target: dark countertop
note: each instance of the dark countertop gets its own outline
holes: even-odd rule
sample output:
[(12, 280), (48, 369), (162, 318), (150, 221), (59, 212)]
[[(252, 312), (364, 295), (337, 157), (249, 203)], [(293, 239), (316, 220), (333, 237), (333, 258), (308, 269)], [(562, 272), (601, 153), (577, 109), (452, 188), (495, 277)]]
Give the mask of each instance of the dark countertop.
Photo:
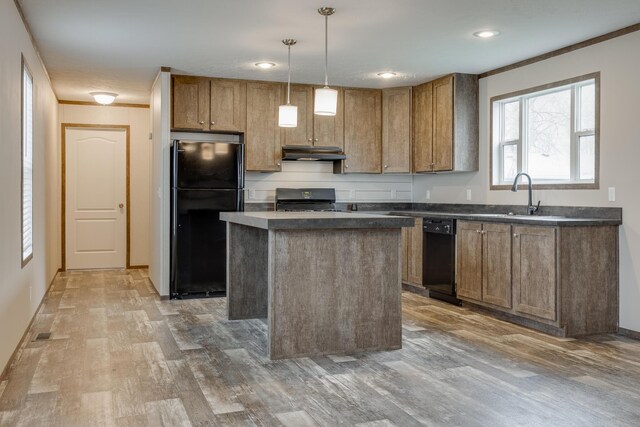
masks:
[(514, 215), (494, 213), (467, 213), (423, 211), (394, 211), (374, 212), (378, 214), (390, 214), (398, 216), (427, 217), (433, 218), (452, 219), (489, 222), (509, 223), (533, 225), (558, 226), (586, 226), (609, 225), (617, 226), (622, 224), (621, 219), (585, 218), (570, 217), (549, 215)]
[(396, 216), (367, 213), (325, 212), (284, 212), (266, 211), (264, 212), (224, 212), (220, 214), (220, 219), (229, 222), (262, 229), (322, 229), (387, 228), (413, 227), (415, 221), (406, 215)]

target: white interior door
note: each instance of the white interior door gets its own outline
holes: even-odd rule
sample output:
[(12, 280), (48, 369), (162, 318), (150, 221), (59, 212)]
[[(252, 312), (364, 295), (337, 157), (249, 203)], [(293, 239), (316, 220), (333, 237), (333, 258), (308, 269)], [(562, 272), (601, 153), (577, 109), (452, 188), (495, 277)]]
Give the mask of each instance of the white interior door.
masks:
[(66, 228), (66, 269), (126, 268), (126, 129), (100, 129), (66, 128), (65, 134), (66, 190), (65, 214)]

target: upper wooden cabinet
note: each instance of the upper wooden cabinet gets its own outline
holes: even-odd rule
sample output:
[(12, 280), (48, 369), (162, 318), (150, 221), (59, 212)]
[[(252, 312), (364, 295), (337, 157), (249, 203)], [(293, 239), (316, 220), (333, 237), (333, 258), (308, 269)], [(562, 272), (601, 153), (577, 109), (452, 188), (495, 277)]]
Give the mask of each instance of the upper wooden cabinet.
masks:
[(478, 80), (476, 75), (460, 74), (454, 74), (417, 86), (413, 92), (413, 134), (414, 160), (413, 168), (415, 172), (468, 171), (478, 171)]
[(172, 129), (197, 130), (209, 130), (210, 86), (209, 79), (200, 77), (184, 76), (172, 76)]
[(237, 80), (221, 79), (211, 79), (204, 77), (182, 76), (172, 76), (172, 128), (179, 130), (215, 131), (234, 132), (244, 132), (246, 119), (246, 82)]
[(412, 87), (401, 87), (382, 90), (382, 161), (383, 165), (382, 170), (383, 173), (411, 173), (411, 133)]
[(282, 102), (282, 84), (278, 83), (254, 82), (247, 82), (247, 118), (245, 138), (245, 158), (247, 171), (279, 171), (281, 167), (281, 129), (278, 125), (278, 118), (279, 106)]
[(380, 90), (360, 89), (345, 89), (344, 94), (344, 151), (347, 157), (344, 163), (344, 173), (381, 173), (381, 104), (382, 98)]
[(313, 115), (313, 145), (320, 146), (334, 146), (344, 148), (344, 89), (333, 87), (338, 91), (337, 108), (336, 115), (334, 116)]
[(246, 82), (237, 80), (215, 79), (210, 79), (210, 130), (221, 131), (244, 132), (246, 123)]
[[(338, 102), (337, 111), (335, 116), (330, 116), (314, 115), (314, 97), (315, 87), (308, 85), (291, 85), (291, 104), (298, 107), (298, 120), (297, 127), (284, 129), (284, 136), (283, 145), (334, 146), (343, 148), (343, 122), (344, 118), (343, 107), (343, 90), (338, 88)], [(285, 85), (283, 97), (286, 101), (286, 87)]]

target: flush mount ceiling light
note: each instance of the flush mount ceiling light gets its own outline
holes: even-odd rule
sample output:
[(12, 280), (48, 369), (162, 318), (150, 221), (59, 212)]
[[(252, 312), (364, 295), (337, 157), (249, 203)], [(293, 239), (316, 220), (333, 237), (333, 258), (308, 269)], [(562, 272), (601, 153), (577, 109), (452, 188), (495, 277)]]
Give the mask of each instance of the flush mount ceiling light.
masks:
[(289, 128), (297, 127), (297, 106), (290, 104), (291, 67), (291, 46), (296, 44), (296, 39), (285, 39), (281, 42), (288, 47), (288, 71), (287, 94), (287, 100), (286, 105), (279, 106), (279, 126)]
[(258, 62), (254, 65), (262, 69), (268, 69), (272, 68), (276, 66), (276, 64), (272, 62)]
[(382, 73), (377, 73), (378, 76), (387, 79), (392, 78), (396, 76), (397, 74), (394, 72), (380, 72)]
[(103, 92), (91, 92), (90, 95), (93, 96), (94, 100), (98, 103), (104, 105), (108, 105), (114, 102), (115, 98), (119, 95), (115, 93)]
[(500, 32), (495, 30), (481, 30), (483, 31), (478, 31), (472, 34), (475, 36), (479, 38), (491, 38), (496, 36), (500, 34)]
[(335, 13), (336, 8), (324, 7), (317, 10), (318, 12), (325, 17), (325, 84), (323, 88), (319, 88), (315, 90), (314, 114), (318, 115), (335, 116), (337, 108), (337, 99), (338, 93), (336, 89), (331, 89), (328, 85), (328, 17)]

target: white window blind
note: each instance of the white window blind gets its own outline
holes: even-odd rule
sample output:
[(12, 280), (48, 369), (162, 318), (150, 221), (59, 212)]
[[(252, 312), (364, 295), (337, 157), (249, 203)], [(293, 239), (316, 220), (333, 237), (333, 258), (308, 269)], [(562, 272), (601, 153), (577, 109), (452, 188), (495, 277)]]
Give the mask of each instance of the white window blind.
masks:
[(23, 66), (22, 99), (22, 259), (23, 267), (32, 258), (33, 250), (33, 180), (32, 157), (33, 133), (33, 78), (25, 62)]

